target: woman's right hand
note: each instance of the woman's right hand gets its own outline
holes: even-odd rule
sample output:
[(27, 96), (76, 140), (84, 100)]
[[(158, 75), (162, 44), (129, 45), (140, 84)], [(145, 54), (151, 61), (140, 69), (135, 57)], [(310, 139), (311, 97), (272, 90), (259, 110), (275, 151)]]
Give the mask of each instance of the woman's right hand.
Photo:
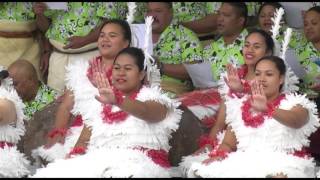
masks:
[(243, 91), (243, 88), (240, 77), (239, 76), (236, 68), (231, 64), (227, 64), (226, 66), (227, 74), (227, 79), (225, 76), (224, 79), (225, 81), (228, 86), (232, 91), (241, 92)]

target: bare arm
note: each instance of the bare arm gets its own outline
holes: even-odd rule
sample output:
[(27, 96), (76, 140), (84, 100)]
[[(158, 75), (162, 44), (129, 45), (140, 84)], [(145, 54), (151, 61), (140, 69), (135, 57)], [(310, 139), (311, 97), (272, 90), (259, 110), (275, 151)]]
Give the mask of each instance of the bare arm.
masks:
[(166, 117), (167, 111), (167, 107), (157, 102), (153, 101), (149, 101), (143, 102), (136, 100), (130, 100), (129, 98), (125, 98), (124, 102), (119, 106), (121, 109), (129, 113), (134, 116), (149, 122), (158, 122), (162, 120)]
[(68, 39), (69, 43), (65, 46), (63, 47), (66, 49), (70, 48), (73, 49), (80, 48), (88, 44), (97, 42), (99, 37), (100, 29), (102, 25), (106, 20), (107, 19), (103, 19), (102, 23), (94, 28), (90, 33), (85, 36), (73, 36)]
[(164, 74), (171, 77), (177, 78), (183, 80), (185, 80), (190, 79), (189, 75), (183, 64), (162, 64), (162, 70), (163, 74)]
[(78, 139), (76, 145), (75, 143), (75, 147), (87, 147), (89, 141), (91, 136), (91, 130), (86, 126), (84, 126)]
[(300, 128), (305, 125), (308, 121), (308, 111), (300, 105), (298, 105), (289, 110), (277, 109), (274, 112), (272, 116), (275, 119), (282, 124), (289, 127), (296, 129)]
[(203, 33), (210, 33), (215, 31), (217, 27), (217, 14), (214, 14), (212, 13), (198, 20), (186, 22), (184, 22), (181, 24), (190, 29), (196, 33), (200, 34)]
[(223, 100), (220, 104), (220, 107), (218, 111), (217, 118), (216, 122), (212, 128), (211, 128), (209, 136), (213, 138), (216, 138), (217, 134), (224, 129), (225, 129), (226, 125), (225, 121), (226, 113), (226, 107), (224, 102)]
[[(125, 97), (122, 102), (118, 107), (122, 109), (122, 110), (131, 114), (132, 115), (149, 122), (157, 122), (162, 120), (166, 117), (167, 111), (167, 107), (157, 102), (153, 101), (147, 101), (143, 102), (136, 100), (131, 100), (127, 97)], [(98, 101), (104, 104), (115, 104), (117, 103), (115, 94), (107, 79), (104, 77), (103, 72), (97, 72), (95, 76), (95, 81), (97, 85), (99, 92), (99, 96), (94, 97), (98, 100)]]
[(70, 119), (71, 115), (70, 111), (72, 110), (74, 103), (74, 98), (72, 92), (68, 90), (66, 90), (61, 104), (60, 105), (57, 110), (54, 126), (56, 128), (66, 128)]
[(221, 144), (218, 149), (219, 150), (224, 150), (228, 152), (231, 152), (236, 151), (237, 147), (237, 140), (235, 135), (232, 131), (231, 127), (228, 126), (223, 140)]

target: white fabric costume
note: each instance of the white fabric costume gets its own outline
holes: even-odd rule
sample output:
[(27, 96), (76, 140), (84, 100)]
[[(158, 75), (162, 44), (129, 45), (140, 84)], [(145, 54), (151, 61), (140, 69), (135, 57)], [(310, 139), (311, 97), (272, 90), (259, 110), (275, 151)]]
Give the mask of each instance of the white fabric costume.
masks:
[(289, 177), (315, 177), (315, 164), (312, 158), (302, 158), (293, 155), (294, 151), (298, 151), (309, 145), (308, 136), (320, 125), (315, 104), (302, 95), (291, 94), (286, 96), (280, 103), (279, 108), (281, 109), (288, 110), (299, 104), (308, 110), (309, 118), (308, 122), (302, 127), (298, 129), (294, 129), (283, 125), (276, 120), (271, 118), (266, 118), (264, 122), (256, 128), (245, 126), (241, 113), (241, 104), (249, 97), (247, 96), (240, 99), (235, 98), (231, 101), (226, 101), (227, 111), (226, 121), (232, 128), (237, 138), (237, 151), (230, 153), (227, 158), (221, 161), (215, 161), (207, 165), (197, 162), (193, 163), (188, 173), (189, 177), (201, 176), (202, 177), (265, 177), (268, 175), (274, 175), (281, 172), (285, 174)]
[[(17, 122), (3, 125), (0, 125), (0, 140), (1, 144), (0, 153), (0, 177), (4, 178), (5, 177), (24, 177), (30, 173), (30, 162), (26, 159), (25, 155), (18, 150), (16, 145), (24, 134), (25, 132), (25, 128), (23, 120), (24, 116), (23, 111), (24, 105), (21, 99), (18, 95), (14, 88), (9, 86), (11, 79), (6, 78), (5, 80), (2, 80), (0, 88), (0, 98), (9, 100), (14, 103), (17, 115)], [(6, 145), (10, 143), (12, 145)]]
[[(177, 109), (179, 103), (172, 100), (165, 95), (161, 93), (160, 89), (156, 87), (153, 88), (143, 87), (138, 94), (136, 99), (143, 102), (148, 100), (152, 100), (163, 104), (169, 109), (166, 117), (163, 121), (155, 123), (149, 123), (133, 116), (129, 115), (125, 121), (109, 124), (103, 121), (101, 114), (103, 108), (102, 104), (95, 99), (95, 95), (98, 95), (98, 89), (93, 86), (87, 77), (86, 72), (82, 69), (88, 69), (89, 63), (84, 61), (80, 61), (68, 67), (67, 84), (74, 94), (74, 106), (72, 113), (77, 114), (81, 114), (85, 124), (92, 129), (92, 133), (86, 154), (74, 157), (70, 159), (59, 159), (52, 163), (48, 164), (46, 168), (39, 169), (33, 177), (129, 177), (170, 177), (168, 169), (161, 166), (153, 162), (151, 158), (147, 156), (147, 151), (137, 150), (142, 147), (149, 149), (157, 150), (161, 149), (168, 152), (170, 148), (169, 143), (170, 134), (178, 128), (178, 124), (181, 118), (182, 112)], [(118, 111), (119, 107), (113, 106), (112, 111)]]

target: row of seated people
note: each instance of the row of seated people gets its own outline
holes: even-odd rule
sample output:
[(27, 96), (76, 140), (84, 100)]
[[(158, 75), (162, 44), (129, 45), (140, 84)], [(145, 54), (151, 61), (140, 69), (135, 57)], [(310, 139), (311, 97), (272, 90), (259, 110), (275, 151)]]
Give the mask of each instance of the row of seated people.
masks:
[[(163, 67), (161, 68), (162, 69), (163, 74), (167, 74), (168, 76), (170, 76), (170, 66), (166, 64), (163, 64), (161, 65), (159, 63), (160, 67)], [(228, 6), (229, 4), (228, 3), (223, 3), (223, 4), (220, 10), (220, 12), (223, 12), (224, 9), (224, 7), (225, 9), (228, 9)], [(248, 59), (250, 59), (250, 57), (251, 56), (250, 53), (248, 53)], [(171, 69), (175, 68), (174, 69), (179, 69), (176, 67), (175, 66), (172, 66), (172, 68)], [(169, 90), (163, 86), (163, 88), (164, 90)], [(309, 12), (307, 12), (306, 16), (308, 17)], [(221, 62), (217, 61), (217, 64), (220, 63), (222, 64)], [(230, 67), (231, 70), (230, 71), (234, 71), (234, 70), (232, 70), (232, 67)], [(100, 33), (100, 36), (105, 33)], [(106, 42), (104, 45), (101, 46), (105, 46), (106, 44), (108, 45)], [(314, 10), (312, 10), (310, 12), (314, 12)], [(250, 43), (248, 43), (248, 47), (250, 45)], [(173, 88), (171, 87), (171, 89), (176, 89), (176, 88)], [(229, 6), (229, 7), (233, 7), (233, 6)], [(68, 110), (72, 110), (67, 108)], [(175, 87), (176, 83), (174, 84)], [(163, 6), (165, 8), (166, 6)], [(318, 15), (318, 14), (315, 14), (315, 15)], [(243, 22), (243, 19), (242, 19), (242, 22)], [(103, 42), (100, 43), (103, 44)], [(169, 47), (172, 47), (172, 46), (169, 46)], [(217, 66), (217, 65), (214, 65), (214, 66)], [(180, 66), (180, 67), (183, 67), (183, 66)], [(248, 68), (248, 70), (251, 68)], [(221, 71), (219, 70), (220, 73), (222, 70)], [(248, 73), (248, 74), (251, 74), (251, 73)], [(312, 13), (310, 13), (311, 15)], [(223, 27), (223, 25), (221, 25)], [(193, 54), (195, 54), (194, 52)], [(243, 58), (245, 58), (245, 56)], [(214, 61), (215, 63), (216, 61)], [(66, 94), (68, 94), (67, 92)], [(308, 19), (308, 18), (305, 18)], [(225, 51), (228, 52), (228, 51)], [(99, 42), (98, 43), (99, 44)], [(221, 51), (221, 52), (223, 52)], [(172, 73), (172, 74), (174, 74)], [(70, 106), (69, 107), (70, 108)], [(152, 4), (152, 3), (151, 3)], [(317, 11), (316, 11), (317, 12)], [(222, 13), (223, 14), (223, 13)], [(314, 14), (313, 14), (314, 15)], [(155, 16), (156, 17), (156, 16)], [(312, 18), (311, 18), (312, 19)], [(242, 24), (243, 25), (243, 24)], [(219, 27), (219, 26), (218, 26)], [(219, 28), (218, 29), (219, 29)], [(310, 34), (310, 33), (309, 33)], [(312, 33), (311, 33), (312, 34)], [(100, 38), (100, 37), (99, 38)], [(261, 38), (261, 37), (260, 37)], [(226, 39), (226, 38), (225, 39)], [(110, 46), (110, 45), (109, 45)], [(246, 45), (245, 45), (246, 46)], [(107, 49), (107, 48), (106, 48)], [(114, 51), (113, 51), (114, 52)], [(162, 52), (162, 51), (161, 51)], [(102, 54), (102, 53), (101, 53)], [(192, 54), (192, 53), (191, 54)], [(241, 55), (241, 54), (240, 55)], [(103, 58), (102, 58), (103, 59)], [(218, 66), (219, 67), (219, 66)], [(216, 72), (216, 71), (215, 71)], [(230, 74), (230, 73), (229, 73)], [(180, 76), (181, 77), (181, 76)], [(167, 86), (168, 87), (168, 86)], [(170, 89), (169, 89), (170, 90)], [(178, 93), (179, 94), (179, 93)], [(67, 96), (66, 96), (67, 97)], [(65, 109), (64, 110), (65, 110)]]

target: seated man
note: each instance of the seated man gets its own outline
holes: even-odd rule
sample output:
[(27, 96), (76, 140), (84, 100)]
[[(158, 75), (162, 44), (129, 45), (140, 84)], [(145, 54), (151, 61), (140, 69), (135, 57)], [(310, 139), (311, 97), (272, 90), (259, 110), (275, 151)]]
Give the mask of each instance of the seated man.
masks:
[(158, 60), (160, 72), (162, 74), (161, 85), (162, 89), (172, 94), (172, 97), (183, 93), (192, 90), (192, 86), (188, 73), (182, 63), (191, 63), (203, 60), (202, 59), (202, 48), (200, 42), (195, 33), (188, 29), (180, 25), (173, 21), (173, 12), (171, 3), (163, 2), (149, 2), (147, 5), (147, 16), (151, 16), (155, 19), (152, 24), (152, 39), (154, 46), (154, 54)]
[(13, 79), (13, 84), (18, 94), (21, 98), (26, 106), (24, 110), (25, 115), (27, 120), (31, 119), (34, 113), (42, 109), (47, 105), (53, 101), (54, 101), (57, 95), (56, 92), (47, 86), (38, 79), (34, 66), (26, 60), (17, 60), (9, 66), (8, 70), (11, 78)]

